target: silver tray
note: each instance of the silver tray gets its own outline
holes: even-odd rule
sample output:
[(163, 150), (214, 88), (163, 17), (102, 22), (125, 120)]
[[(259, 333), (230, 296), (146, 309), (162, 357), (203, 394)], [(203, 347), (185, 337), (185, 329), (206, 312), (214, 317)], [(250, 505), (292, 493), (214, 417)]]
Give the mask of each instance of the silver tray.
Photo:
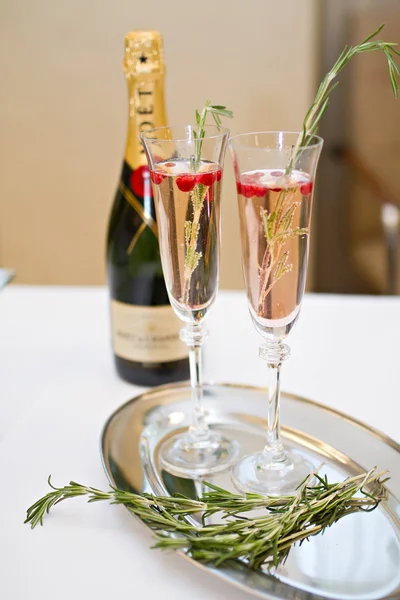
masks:
[[(292, 549), (287, 562), (273, 575), (252, 571), (241, 561), (232, 561), (217, 569), (197, 562), (183, 552), (179, 553), (186, 559), (254, 595), (265, 599), (306, 600), (321, 600), (327, 598), (341, 600), (370, 600), (383, 598), (400, 599), (400, 449), (400, 445), (374, 429), (341, 413), (300, 397), (283, 393), (281, 411), (282, 433), (286, 443), (305, 455), (317, 466), (323, 463), (321, 474), (327, 474), (330, 480), (340, 480), (375, 466), (390, 471), (391, 478), (387, 485), (389, 499), (373, 512), (352, 515), (340, 521), (324, 533)], [(157, 456), (160, 442), (177, 429), (187, 427), (190, 413), (190, 390), (187, 383), (155, 388), (134, 398), (114, 412), (105, 425), (102, 435), (102, 455), (104, 467), (111, 484), (123, 489), (138, 493), (172, 494), (178, 492), (194, 497), (202, 492), (204, 484), (200, 481), (176, 477), (162, 470)], [(204, 386), (205, 405), (210, 425), (239, 441), (242, 455), (260, 449), (264, 442), (266, 395), (265, 389), (238, 385), (217, 384)], [(212, 483), (228, 489), (233, 489), (228, 471), (208, 478)]]

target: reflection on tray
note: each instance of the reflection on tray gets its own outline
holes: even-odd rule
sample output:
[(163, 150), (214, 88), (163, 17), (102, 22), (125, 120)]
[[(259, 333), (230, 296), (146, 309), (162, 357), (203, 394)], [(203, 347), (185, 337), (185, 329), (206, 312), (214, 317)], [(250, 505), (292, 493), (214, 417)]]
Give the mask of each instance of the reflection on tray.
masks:
[[(217, 569), (211, 566), (201, 566), (233, 584), (244, 588), (247, 592), (270, 600), (271, 596), (285, 600), (319, 600), (326, 598), (345, 600), (370, 600), (400, 597), (400, 524), (396, 515), (400, 515), (400, 504), (395, 495), (400, 495), (400, 473), (398, 467), (400, 456), (400, 446), (380, 433), (341, 414), (310, 401), (286, 394), (282, 403), (282, 418), (286, 442), (297, 452), (302, 453), (315, 465), (324, 464), (321, 474), (326, 473), (331, 481), (344, 479), (378, 463), (378, 470), (388, 468), (391, 473), (389, 500), (372, 513), (350, 515), (324, 533), (293, 549), (274, 577), (268, 574), (252, 571), (243, 563), (236, 561)], [(190, 395), (187, 383), (151, 390), (119, 409), (108, 422), (103, 433), (103, 458), (107, 474), (112, 483), (134, 492), (151, 492), (158, 495), (181, 494), (194, 499), (206, 491), (203, 481), (177, 477), (168, 473), (162, 467), (157, 453), (163, 438), (175, 427), (181, 427), (184, 423), (174, 424), (170, 416), (179, 413), (189, 414)], [(210, 424), (239, 441), (242, 454), (252, 452), (264, 438), (265, 390), (243, 386), (206, 386), (206, 408)], [(203, 478), (220, 487), (233, 490), (230, 473), (227, 471)]]

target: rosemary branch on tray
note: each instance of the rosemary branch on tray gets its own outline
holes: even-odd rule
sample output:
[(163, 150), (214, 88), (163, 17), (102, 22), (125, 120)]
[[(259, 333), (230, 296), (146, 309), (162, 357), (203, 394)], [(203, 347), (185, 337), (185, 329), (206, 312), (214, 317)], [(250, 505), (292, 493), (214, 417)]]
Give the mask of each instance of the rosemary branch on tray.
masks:
[[(250, 568), (276, 567), (285, 561), (293, 545), (321, 532), (345, 516), (362, 511), (373, 511), (386, 496), (384, 485), (388, 478), (382, 479), (385, 472), (377, 473), (375, 468), (367, 472), (336, 483), (329, 483), (326, 477), (322, 477), (316, 473), (310, 475), (299, 487), (295, 496), (271, 497), (250, 493), (245, 496), (232, 493), (209, 483), (205, 483), (209, 490), (197, 499), (191, 499), (181, 494), (173, 496), (156, 496), (149, 494), (134, 494), (111, 486), (109, 491), (103, 491), (71, 481), (69, 485), (59, 488), (52, 485), (49, 477), (48, 482), (52, 490), (32, 505), (27, 511), (26, 521), (33, 528), (40, 523), (53, 506), (62, 500), (79, 496), (88, 496), (88, 502), (108, 501), (112, 504), (123, 504), (155, 532), (155, 548), (185, 550), (196, 560), (218, 566), (230, 559), (244, 559)], [(205, 525), (206, 518), (218, 513), (222, 523)], [(202, 514), (202, 523), (196, 521), (190, 516)], [(309, 485), (315, 477), (317, 484)]]
[(320, 121), (329, 104), (331, 92), (336, 88), (339, 82), (332, 83), (337, 76), (352, 58), (357, 54), (379, 50), (383, 52), (386, 58), (388, 67), (390, 81), (394, 95), (397, 99), (398, 93), (398, 85), (397, 78), (400, 74), (399, 68), (394, 59), (394, 55), (400, 56), (400, 52), (396, 49), (397, 43), (389, 42), (373, 39), (380, 33), (384, 26), (383, 23), (377, 30), (368, 36), (360, 43), (354, 46), (346, 46), (331, 69), (326, 75), (319, 86), (316, 96), (304, 119), (303, 123), (302, 130), (294, 147), (285, 174), (289, 174), (293, 168), (300, 151), (300, 148), (308, 146), (317, 132)]

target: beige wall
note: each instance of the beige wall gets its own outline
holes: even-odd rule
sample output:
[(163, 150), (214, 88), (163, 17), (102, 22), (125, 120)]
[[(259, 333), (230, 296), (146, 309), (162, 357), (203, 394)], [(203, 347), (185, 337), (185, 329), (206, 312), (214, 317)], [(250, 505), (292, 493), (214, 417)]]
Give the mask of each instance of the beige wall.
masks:
[[(127, 103), (125, 82), (121, 69), (124, 33), (133, 28), (156, 28), (164, 34), (167, 71), (167, 104), (170, 123), (191, 120), (194, 107), (201, 107), (206, 98), (228, 105), (235, 113), (233, 132), (275, 128), (298, 129), (315, 87), (317, 0), (249, 0), (243, 2), (228, 0), (205, 0), (194, 2), (180, 0), (136, 2), (132, 0), (68, 0), (2, 0), (0, 33), (2, 105), (0, 115), (1, 136), (0, 219), (0, 264), (16, 268), (18, 282), (41, 283), (94, 284), (104, 282), (104, 242), (106, 223), (118, 177), (125, 141)], [(223, 287), (241, 288), (239, 231), (230, 159), (226, 170), (223, 217), (223, 249), (221, 283)]]

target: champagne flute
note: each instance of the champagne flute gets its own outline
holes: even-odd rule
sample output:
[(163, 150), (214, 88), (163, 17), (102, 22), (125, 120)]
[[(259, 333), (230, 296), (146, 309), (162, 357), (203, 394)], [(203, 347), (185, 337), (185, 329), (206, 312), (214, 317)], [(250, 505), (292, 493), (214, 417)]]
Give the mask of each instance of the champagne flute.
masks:
[(220, 203), (222, 170), (229, 132), (225, 127), (204, 126), (204, 136), (199, 139), (194, 126), (183, 127), (164, 127), (145, 131), (141, 136), (150, 168), (150, 176), (153, 186), (163, 272), (171, 305), (185, 325), (179, 337), (188, 345), (193, 409), (191, 425), (187, 431), (175, 433), (164, 441), (160, 448), (160, 459), (165, 469), (178, 476), (196, 477), (226, 469), (234, 462), (238, 452), (238, 444), (224, 437), (207, 424), (202, 397), (202, 379), (201, 350), (207, 333), (202, 324), (215, 299), (218, 287), (220, 231)]
[(262, 451), (242, 458), (234, 467), (232, 476), (235, 486), (242, 491), (266, 494), (279, 494), (292, 493), (313, 469), (312, 465), (301, 455), (284, 447), (280, 434), (279, 416), (281, 363), (289, 356), (289, 347), (283, 342), (298, 318), (305, 287), (309, 245), (312, 200), (316, 170), (323, 142), (321, 138), (315, 136), (305, 148), (297, 146), (299, 133), (286, 132), (261, 132), (233, 136), (230, 141), (236, 179), (241, 230), (243, 274), (251, 317), (256, 329), (265, 340), (259, 351), (260, 357), (266, 361), (269, 373), (266, 445)]

